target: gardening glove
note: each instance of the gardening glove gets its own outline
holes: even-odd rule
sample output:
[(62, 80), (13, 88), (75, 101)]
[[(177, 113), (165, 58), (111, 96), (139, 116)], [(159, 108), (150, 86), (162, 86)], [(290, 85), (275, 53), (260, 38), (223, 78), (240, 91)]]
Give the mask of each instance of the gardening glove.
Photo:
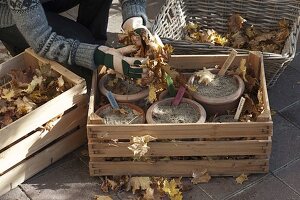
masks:
[(161, 40), (156, 33), (154, 34), (152, 34), (149, 30), (143, 23), (143, 18), (141, 17), (131, 17), (124, 22), (122, 26), (123, 30), (126, 32), (134, 31), (136, 33), (140, 36), (140, 41), (136, 41), (135, 43), (137, 46), (141, 46), (142, 42), (141, 40), (143, 36), (142, 32), (143, 33), (144, 31), (149, 39), (150, 37), (153, 42), (154, 40), (156, 44), (162, 47), (164, 46)]
[(147, 76), (147, 69), (140, 67), (141, 64), (145, 64), (147, 62), (147, 58), (129, 57), (123, 56), (132, 53), (136, 51), (136, 47), (134, 45), (130, 45), (128, 46), (116, 49), (107, 47), (108, 46), (101, 46), (96, 49), (94, 56), (95, 63), (97, 66), (102, 65), (104, 65), (109, 68), (119, 73), (129, 77), (132, 78), (142, 78)]

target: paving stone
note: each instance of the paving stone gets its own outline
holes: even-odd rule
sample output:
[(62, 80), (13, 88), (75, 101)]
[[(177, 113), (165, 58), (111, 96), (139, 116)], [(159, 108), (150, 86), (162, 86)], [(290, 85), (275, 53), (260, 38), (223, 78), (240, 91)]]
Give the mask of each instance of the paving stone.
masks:
[(68, 161), (58, 167), (47, 170), (47, 172), (42, 175), (34, 177), (30, 179), (21, 185), (22, 188), (31, 199), (38, 200), (51, 199), (55, 200), (74, 199), (92, 199), (96, 195), (100, 194), (100, 179), (94, 177), (90, 177), (88, 173), (88, 167), (81, 161), (77, 157)]
[(273, 123), (274, 127), (273, 128), (272, 147), (272, 151), (270, 161), (270, 170), (274, 171), (275, 170), (293, 160), (300, 157), (300, 129), (299, 129), (292, 124), (290, 123), (278, 114), (273, 117)]
[(5, 194), (1, 196), (0, 195), (0, 200), (30, 200), (22, 190), (18, 187)]
[(270, 101), (271, 109), (274, 109), (278, 111), (286, 107), (299, 100), (300, 98), (300, 83), (299, 85), (300, 77), (300, 72), (295, 69), (291, 67), (287, 67), (285, 71), (283, 73), (279, 78), (274, 86), (268, 90), (269, 97)]
[[(289, 107), (282, 110), (280, 112), (283, 116), (298, 127), (300, 128), (300, 99), (299, 97), (299, 101), (290, 106)], [(299, 78), (300, 80), (300, 77)]]
[(287, 184), (297, 191), (300, 195), (300, 159), (294, 162), (277, 172), (274, 174), (277, 176)]
[(269, 175), (263, 179), (263, 181), (256, 184), (240, 192), (239, 192), (231, 198), (228, 199), (233, 200), (299, 200), (300, 196), (287, 186), (275, 177), (271, 175)]
[(86, 144), (82, 146), (73, 152), (74, 155), (77, 156), (87, 167), (89, 164), (89, 160), (88, 145)]
[[(300, 55), (298, 51), (298, 55), (296, 56), (295, 57), (293, 60), (290, 64), (290, 66), (299, 71), (300, 71)], [(298, 50), (299, 51), (299, 48)]]
[(249, 175), (248, 180), (243, 183), (244, 184), (237, 184), (234, 177), (214, 177), (207, 183), (202, 184), (198, 184), (199, 187), (203, 189), (206, 193), (214, 199), (222, 199), (229, 195), (234, 193), (235, 192), (260, 179), (266, 175), (264, 174), (260, 175)]

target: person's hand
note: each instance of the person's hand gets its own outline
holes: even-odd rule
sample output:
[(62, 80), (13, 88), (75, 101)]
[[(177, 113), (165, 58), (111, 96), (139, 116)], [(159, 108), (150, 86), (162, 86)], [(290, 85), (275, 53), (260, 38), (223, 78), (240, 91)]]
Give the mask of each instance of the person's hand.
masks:
[(145, 64), (147, 62), (147, 58), (129, 57), (124, 56), (131, 53), (136, 52), (136, 48), (133, 44), (128, 46), (124, 47), (118, 49), (110, 48), (106, 46), (101, 46), (96, 49), (94, 56), (95, 64), (98, 65), (104, 65), (109, 68), (119, 73), (129, 77), (132, 78), (142, 78), (147, 76), (147, 69), (140, 67), (141, 64)]

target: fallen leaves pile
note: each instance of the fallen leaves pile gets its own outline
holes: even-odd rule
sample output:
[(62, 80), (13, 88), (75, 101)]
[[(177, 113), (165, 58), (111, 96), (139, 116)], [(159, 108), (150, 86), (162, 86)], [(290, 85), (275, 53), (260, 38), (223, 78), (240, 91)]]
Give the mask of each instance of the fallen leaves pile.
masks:
[(215, 44), (213, 45), (227, 46), (240, 49), (246, 49), (254, 51), (260, 51), (265, 52), (276, 53), (280, 54), (290, 33), (290, 24), (287, 20), (283, 19), (279, 20), (277, 29), (268, 31), (269, 30), (260, 30), (256, 27), (247, 23), (247, 20), (238, 14), (234, 14), (229, 17), (228, 22), (228, 32), (223, 35), (218, 33), (212, 29), (205, 29), (201, 27), (201, 24), (190, 22), (184, 28), (185, 33), (183, 38), (189, 41)]
[[(173, 178), (157, 177), (132, 177), (128, 176), (112, 177), (101, 177), (102, 181), (101, 186), (101, 192), (108, 193), (112, 191), (118, 194), (118, 193), (131, 192), (124, 195), (127, 196), (131, 193), (134, 195), (129, 199), (144, 200), (157, 200), (162, 199), (179, 200), (183, 200), (183, 193), (192, 190), (193, 185), (207, 183), (211, 180), (211, 176), (208, 174), (207, 169), (202, 170), (194, 170), (192, 179)], [(242, 174), (235, 178), (235, 184), (242, 184), (248, 180), (248, 175)], [(94, 199), (101, 200), (108, 199), (111, 197), (105, 196), (96, 195)]]
[(25, 69), (17, 69), (11, 70), (9, 74), (1, 77), (0, 94), (0, 129), (8, 125), (14, 121), (27, 114), (48, 101), (59, 95), (70, 88), (72, 88), (70, 84), (64, 80), (62, 76), (52, 70), (50, 64), (46, 64), (39, 67), (40, 68), (29, 67)]

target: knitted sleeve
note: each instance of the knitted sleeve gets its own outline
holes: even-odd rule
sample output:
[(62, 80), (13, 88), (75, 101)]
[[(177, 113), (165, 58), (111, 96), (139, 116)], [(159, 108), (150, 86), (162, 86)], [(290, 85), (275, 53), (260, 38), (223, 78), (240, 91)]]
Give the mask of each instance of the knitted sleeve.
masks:
[(16, 25), (26, 40), (33, 49), (40, 55), (49, 59), (57, 61), (61, 63), (67, 63), (71, 65), (75, 64), (81, 66), (86, 67), (92, 70), (96, 68), (95, 65), (93, 56), (97, 45), (93, 45), (82, 43), (78, 41), (73, 39), (65, 38), (53, 32), (51, 27), (49, 26), (42, 6), (38, 0), (7, 0)]
[(132, 17), (136, 17), (138, 16), (143, 18), (144, 24), (145, 26), (147, 21), (146, 8), (146, 0), (119, 0), (121, 4), (122, 10), (123, 22), (124, 22), (128, 19)]

